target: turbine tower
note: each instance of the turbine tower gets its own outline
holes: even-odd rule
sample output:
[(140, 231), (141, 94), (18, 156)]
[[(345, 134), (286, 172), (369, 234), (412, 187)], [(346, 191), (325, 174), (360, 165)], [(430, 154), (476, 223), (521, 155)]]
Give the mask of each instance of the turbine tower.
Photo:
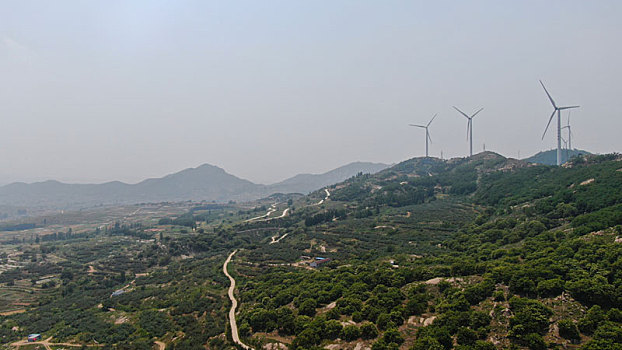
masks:
[(548, 97), (554, 108), (554, 110), (550, 117), (550, 118), (543, 134), (542, 138), (543, 140), (552, 120), (557, 112), (557, 165), (560, 166), (562, 158), (562, 149), (561, 142), (562, 144), (561, 131), (561, 111), (567, 109), (571, 109), (581, 107), (579, 106), (572, 106), (558, 107), (545, 87), (541, 80), (539, 80)]
[(465, 113), (456, 107), (454, 106), (452, 107), (455, 109), (465, 117), (468, 119), (467, 128), (467, 140), (470, 141), (470, 156), (474, 155), (473, 154), (473, 147), (472, 128), (472, 120), (477, 114), (483, 110), (483, 108), (480, 109), (472, 115), (470, 116)]
[(569, 111), (567, 119), (567, 125), (562, 127), (562, 129), (568, 129), (568, 149), (572, 150), (572, 143), (571, 145), (572, 135), (570, 123), (570, 111)]
[(566, 161), (570, 160), (569, 159), (569, 156), (568, 141), (567, 141), (562, 137), (561, 139), (563, 143), (563, 148), (565, 152)]
[(429, 127), (433, 120), (436, 118), (437, 114), (435, 114), (432, 119), (431, 119), (427, 125), (422, 125), (408, 124), (411, 126), (422, 128), (424, 128), (426, 131), (426, 140), (425, 138), (426, 144), (426, 159), (429, 155), (428, 150), (428, 140), (430, 143), (432, 142), (429, 131)]

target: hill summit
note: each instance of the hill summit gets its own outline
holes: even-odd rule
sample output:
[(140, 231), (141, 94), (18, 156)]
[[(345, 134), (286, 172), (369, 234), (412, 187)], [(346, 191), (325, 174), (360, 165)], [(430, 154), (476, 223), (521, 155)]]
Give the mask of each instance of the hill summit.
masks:
[[(556, 148), (551, 150), (543, 151), (523, 160), (532, 163), (547, 165), (557, 165), (557, 152)], [(585, 150), (574, 149), (570, 150), (562, 150), (562, 163), (566, 163), (566, 162), (574, 157), (582, 155), (589, 155), (593, 154)]]

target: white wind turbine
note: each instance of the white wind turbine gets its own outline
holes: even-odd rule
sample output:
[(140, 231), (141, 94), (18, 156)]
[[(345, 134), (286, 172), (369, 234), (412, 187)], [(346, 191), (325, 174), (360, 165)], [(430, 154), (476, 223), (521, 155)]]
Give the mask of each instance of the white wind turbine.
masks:
[(568, 113), (567, 121), (567, 125), (562, 127), (562, 131), (564, 129), (568, 129), (568, 143), (567, 148), (571, 150), (572, 150), (572, 142), (571, 144), (572, 137), (572, 133), (570, 123), (570, 110)]
[(472, 119), (479, 113), (484, 109), (482, 108), (480, 109), (472, 115), (470, 116), (465, 113), (456, 107), (454, 106), (452, 107), (455, 109), (465, 117), (468, 119), (467, 128), (467, 138), (470, 142), (470, 156), (474, 155), (473, 154), (473, 150), (472, 125)]
[(542, 138), (543, 140), (552, 120), (557, 112), (557, 165), (560, 166), (562, 159), (562, 153), (561, 122), (561, 111), (567, 109), (571, 109), (581, 107), (579, 106), (572, 106), (558, 107), (545, 87), (541, 80), (540, 82), (554, 108), (554, 110), (550, 117), (550, 118), (543, 134)]
[(426, 131), (425, 142), (426, 140), (426, 159), (429, 155), (428, 149), (429, 151), (428, 140), (430, 143), (432, 142), (429, 131), (429, 127), (434, 119), (436, 118), (437, 114), (435, 114), (431, 120), (430, 120), (426, 126), (422, 125), (408, 124), (411, 126), (422, 128), (424, 128)]

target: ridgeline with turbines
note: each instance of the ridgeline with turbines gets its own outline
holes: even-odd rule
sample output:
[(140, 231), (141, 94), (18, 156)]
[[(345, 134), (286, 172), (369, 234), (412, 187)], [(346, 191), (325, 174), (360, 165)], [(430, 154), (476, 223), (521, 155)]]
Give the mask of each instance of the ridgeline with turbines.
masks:
[[(570, 159), (573, 155), (585, 154), (588, 152), (572, 150), (572, 134), (570, 122), (570, 115), (568, 115), (566, 126), (562, 126), (561, 115), (561, 111), (574, 109), (581, 107), (577, 105), (569, 106), (558, 106), (540, 79), (540, 83), (546, 94), (554, 109), (549, 119), (542, 137), (543, 140), (555, 115), (557, 114), (557, 131), (556, 136), (557, 144), (555, 165), (559, 166)], [(481, 108), (471, 115), (464, 112), (455, 106), (452, 106), (455, 110), (467, 119), (467, 128), (466, 132), (469, 145), (469, 156), (473, 156), (473, 118), (485, 108)], [(425, 156), (429, 158), (429, 149), (428, 140), (431, 144), (431, 139), (429, 131), (429, 126), (436, 117), (436, 113), (427, 125), (412, 124), (408, 125), (426, 129), (425, 142)], [(562, 135), (562, 130), (567, 130), (567, 140)], [(562, 142), (564, 145), (562, 148)], [(485, 152), (485, 143), (484, 150)]]

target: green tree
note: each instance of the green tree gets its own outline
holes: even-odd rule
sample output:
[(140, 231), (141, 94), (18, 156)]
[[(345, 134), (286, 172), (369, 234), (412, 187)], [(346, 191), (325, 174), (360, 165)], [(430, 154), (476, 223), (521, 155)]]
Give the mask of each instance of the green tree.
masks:
[(320, 343), (321, 338), (312, 328), (307, 328), (297, 335), (292, 344), (293, 349), (307, 349), (312, 347)]
[(510, 299), (510, 307), (514, 310), (515, 314), (510, 320), (511, 335), (519, 338), (532, 333), (543, 334), (548, 331), (549, 319), (552, 315), (552, 311), (538, 301), (529, 299), (514, 297)]
[(478, 338), (477, 333), (474, 331), (466, 327), (460, 327), (457, 333), (457, 340), (458, 344), (463, 345), (473, 345)]
[(400, 345), (405, 341), (404, 337), (401, 334), (398, 329), (394, 328), (390, 328), (392, 329), (389, 329), (384, 333), (382, 338), (386, 344), (394, 343)]
[(536, 333), (531, 333), (525, 336), (525, 342), (530, 350), (546, 350), (548, 347), (541, 335)]
[(594, 304), (587, 312), (584, 318), (580, 319), (578, 324), (578, 328), (585, 334), (590, 335), (596, 330), (601, 323), (605, 321), (606, 317), (603, 311), (600, 306)]
[(140, 327), (146, 331), (151, 337), (161, 337), (168, 331), (173, 329), (172, 324), (168, 318), (165, 313), (153, 310), (144, 310), (139, 315), (139, 323)]
[(357, 339), (361, 337), (361, 332), (359, 327), (355, 325), (348, 325), (343, 328), (343, 338), (347, 341), (352, 341)]
[(339, 321), (335, 320), (330, 320), (325, 323), (325, 338), (330, 339), (334, 339), (338, 338), (341, 334), (343, 330), (343, 327)]
[(295, 331), (295, 317), (293, 312), (290, 308), (286, 307), (282, 307), (277, 310), (277, 325), (279, 332), (285, 335), (292, 335)]
[(369, 322), (364, 322), (361, 326), (360, 328), (361, 332), (361, 337), (364, 339), (373, 339), (377, 337), (378, 336), (378, 332), (377, 328), (373, 323)]
[(445, 348), (434, 338), (430, 336), (425, 336), (427, 337), (418, 338), (410, 349), (411, 350), (445, 350)]
[(385, 313), (381, 313), (378, 317), (376, 321), (376, 324), (379, 330), (385, 330), (389, 328), (390, 323), (392, 323), (390, 314)]
[(580, 340), (580, 336), (579, 331), (576, 324), (571, 320), (566, 319), (564, 320), (560, 320), (558, 323), (559, 335), (564, 338), (570, 340), (574, 342)]
[(317, 304), (315, 300), (313, 299), (306, 299), (300, 306), (298, 310), (299, 314), (309, 316), (314, 316), (316, 312), (316, 308)]

